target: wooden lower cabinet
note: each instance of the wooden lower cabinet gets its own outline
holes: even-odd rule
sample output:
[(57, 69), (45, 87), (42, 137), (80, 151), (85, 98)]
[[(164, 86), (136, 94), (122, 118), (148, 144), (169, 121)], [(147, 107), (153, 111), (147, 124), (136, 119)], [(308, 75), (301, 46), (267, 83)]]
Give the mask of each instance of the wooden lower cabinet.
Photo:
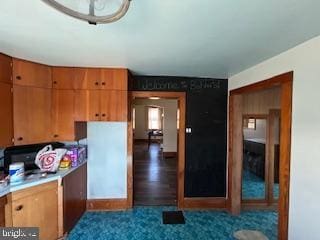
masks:
[(7, 202), (7, 197), (5, 196), (1, 197), (0, 198), (0, 227), (5, 227), (5, 206)]
[(80, 218), (86, 210), (87, 188), (87, 164), (84, 165), (77, 169), (73, 172), (63, 178), (63, 232), (66, 233), (70, 232), (71, 230), (76, 224)]
[(6, 206), (6, 227), (39, 227), (40, 235), (40, 240), (56, 240), (58, 237), (58, 196), (57, 189), (58, 185), (57, 181), (43, 184), (37, 186), (14, 192), (8, 195), (8, 202)]

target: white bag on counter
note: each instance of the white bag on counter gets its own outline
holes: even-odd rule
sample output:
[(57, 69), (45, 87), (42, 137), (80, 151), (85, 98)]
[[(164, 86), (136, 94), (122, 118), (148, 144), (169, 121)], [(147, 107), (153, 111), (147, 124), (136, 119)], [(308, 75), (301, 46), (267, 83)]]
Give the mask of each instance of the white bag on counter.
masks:
[(54, 150), (52, 149), (52, 145), (48, 145), (38, 152), (36, 156), (35, 163), (40, 169), (43, 172), (56, 172), (58, 169), (60, 162), (60, 161), (67, 151), (67, 149), (65, 149), (59, 148)]

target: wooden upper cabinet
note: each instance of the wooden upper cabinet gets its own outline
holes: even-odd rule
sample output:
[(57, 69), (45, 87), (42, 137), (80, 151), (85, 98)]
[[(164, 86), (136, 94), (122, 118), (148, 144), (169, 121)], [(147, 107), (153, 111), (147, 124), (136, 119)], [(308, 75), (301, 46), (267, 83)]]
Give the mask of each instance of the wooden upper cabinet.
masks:
[(37, 143), (44, 142), (48, 142), (52, 140), (51, 133), (51, 93), (52, 95), (51, 89), (29, 87), (21, 86), (13, 85), (13, 102), (14, 124), (14, 144), (19, 145)]
[(13, 61), (13, 83), (16, 85), (29, 86), (45, 88), (52, 88), (52, 84), (51, 67), (44, 65), (31, 62), (14, 58)]
[(110, 90), (121, 90), (126, 91), (128, 88), (128, 70), (126, 69), (101, 69), (101, 89)]
[(5, 83), (12, 83), (12, 68), (11, 63), (12, 65), (12, 58), (8, 56), (1, 54), (0, 55), (0, 82)]
[(97, 68), (88, 68), (85, 75), (85, 80), (87, 87), (87, 89), (91, 90), (100, 89), (101, 87), (101, 69)]
[(100, 110), (101, 106), (100, 95), (101, 90), (89, 90), (88, 93), (89, 93), (88, 104), (88, 110), (89, 108), (88, 115), (89, 113), (88, 120), (91, 121), (100, 121), (101, 119), (101, 114)]
[(52, 76), (53, 88), (56, 89), (75, 89), (76, 87), (75, 75), (75, 71), (74, 68), (70, 67), (52, 67)]
[(101, 90), (122, 90), (126, 91), (128, 88), (128, 73), (127, 69), (95, 68), (83, 68), (61, 67), (53, 67), (52, 72), (53, 88), (58, 89), (74, 89)]
[(75, 100), (74, 113), (74, 117), (75, 121), (88, 121), (89, 119), (89, 91), (87, 90), (75, 90)]
[(100, 113), (101, 117), (101, 121), (122, 121), (124, 122), (128, 120), (127, 112), (128, 112), (127, 92), (126, 91), (108, 90), (101, 90), (100, 94), (101, 108)]
[(52, 136), (55, 141), (73, 141), (75, 138), (75, 133), (74, 112), (75, 98), (74, 94), (74, 90), (56, 90), (54, 89), (52, 93), (52, 118), (53, 122), (52, 125), (53, 127)]
[(0, 94), (1, 98), (0, 105), (0, 148), (4, 148), (12, 145), (14, 143), (12, 142), (13, 136), (13, 103), (12, 94), (11, 89), (12, 91), (12, 85), (7, 83), (4, 83), (0, 82)]

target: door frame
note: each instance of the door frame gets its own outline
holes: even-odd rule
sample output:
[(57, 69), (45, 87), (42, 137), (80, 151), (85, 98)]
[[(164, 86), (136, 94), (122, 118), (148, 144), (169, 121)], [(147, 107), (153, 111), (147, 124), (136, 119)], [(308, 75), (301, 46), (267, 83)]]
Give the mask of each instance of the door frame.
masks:
[(230, 212), (235, 215), (240, 214), (241, 208), (241, 179), (242, 155), (241, 153), (243, 145), (241, 136), (242, 128), (242, 94), (258, 91), (271, 88), (278, 86), (281, 88), (281, 119), (280, 126), (281, 130), (280, 139), (280, 165), (279, 169), (280, 193), (278, 207), (278, 240), (288, 240), (289, 206), (290, 167), (291, 147), (291, 134), (292, 110), (293, 72), (289, 72), (271, 78), (266, 80), (236, 89), (230, 91), (229, 100), (229, 134), (228, 171), (228, 193), (227, 206)]
[(129, 106), (128, 114), (129, 112), (128, 130), (127, 167), (127, 207), (132, 209), (133, 205), (133, 135), (132, 110), (132, 104), (134, 99), (155, 97), (159, 97), (163, 99), (173, 99), (178, 100), (179, 118), (178, 151), (178, 158), (177, 181), (177, 208), (184, 208), (184, 197), (185, 157), (185, 131), (186, 109), (186, 92), (165, 92), (143, 91), (133, 91), (129, 93), (129, 101), (128, 108)]

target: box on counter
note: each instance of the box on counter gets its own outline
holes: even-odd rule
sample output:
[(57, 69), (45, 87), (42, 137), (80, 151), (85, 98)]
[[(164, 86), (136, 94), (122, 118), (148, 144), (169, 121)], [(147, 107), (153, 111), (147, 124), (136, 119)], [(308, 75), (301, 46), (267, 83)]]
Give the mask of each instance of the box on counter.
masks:
[(66, 155), (68, 155), (70, 157), (71, 161), (71, 165), (72, 167), (76, 167), (83, 162), (84, 162), (87, 157), (87, 147), (84, 145), (77, 145), (75, 146), (69, 146), (65, 148), (67, 148), (67, 152)]

